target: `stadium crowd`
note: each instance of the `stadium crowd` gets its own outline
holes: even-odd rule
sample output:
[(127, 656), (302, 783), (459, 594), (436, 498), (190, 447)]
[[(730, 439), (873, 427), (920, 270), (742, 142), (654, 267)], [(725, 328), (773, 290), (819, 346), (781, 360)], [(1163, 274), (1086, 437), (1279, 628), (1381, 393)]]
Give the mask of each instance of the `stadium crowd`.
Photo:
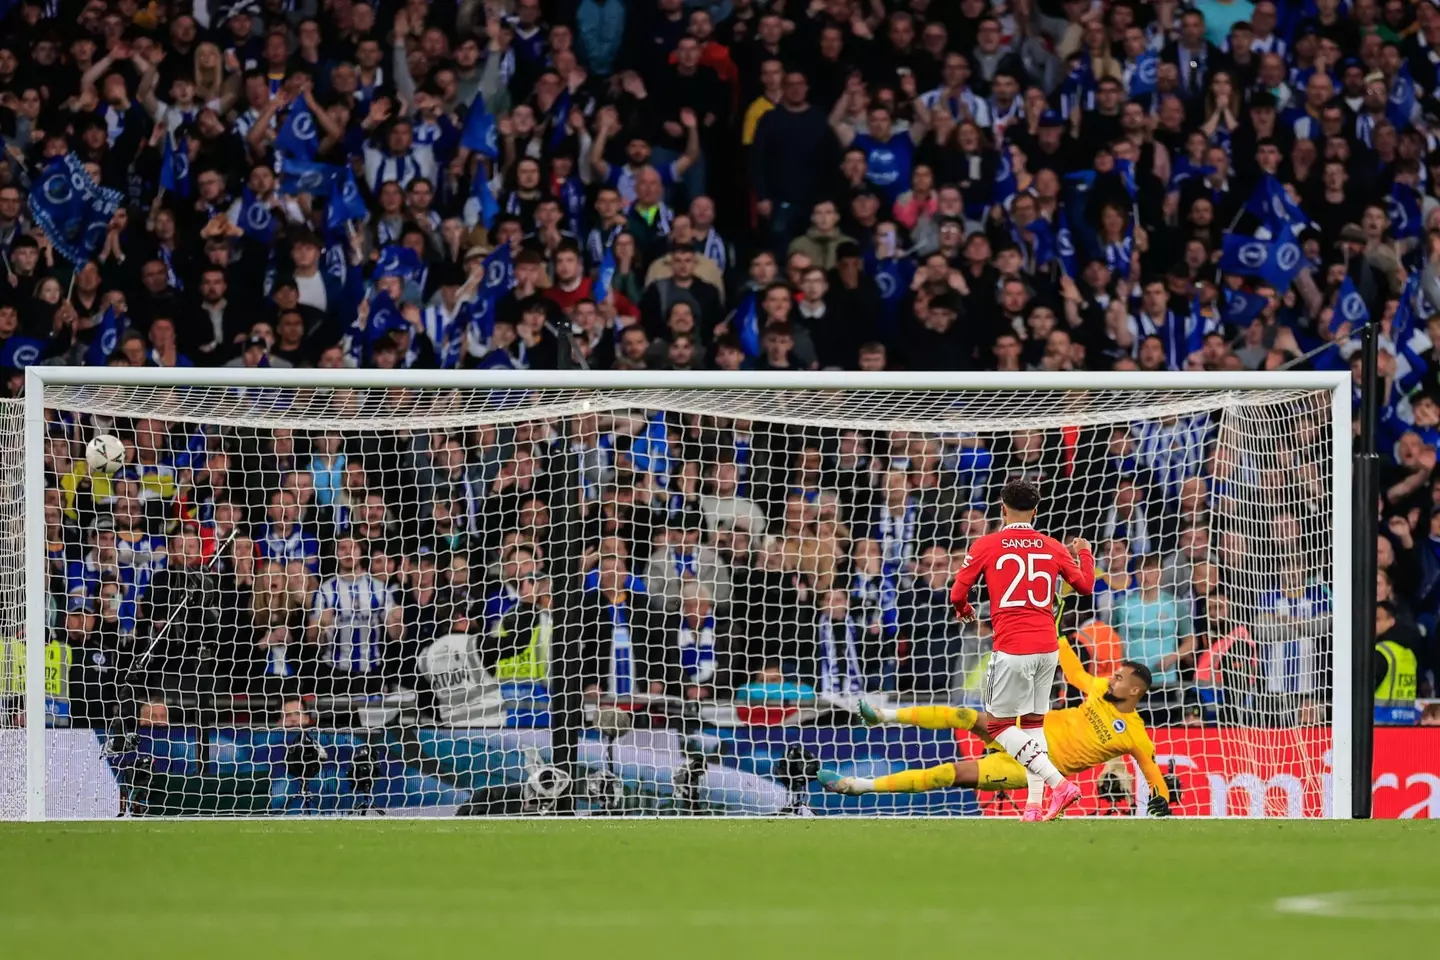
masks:
[[(1433, 691), (1440, 592), (1440, 198), (1440, 8), (1404, 0), (1156, 0), (559, 0), (174, 2), (23, 0), (8, 4), (0, 53), (0, 250), (0, 360), (16, 393), (28, 362), (179, 366), (682, 370), (1270, 370), (1294, 365), (1360, 372), (1355, 330), (1381, 324), (1385, 519), (1380, 534), (1379, 633), (1417, 662), (1420, 692)], [(585, 679), (597, 689), (759, 700), (875, 691), (926, 697), (963, 686), (983, 641), (955, 624), (943, 593), (1002, 482), (1015, 474), (1065, 482), (1053, 521), (1096, 542), (1103, 591), (1065, 614), (1098, 665), (1128, 656), (1153, 666), (1160, 719), (1289, 723), (1326, 681), (1325, 494), (1304, 446), (1325, 423), (1323, 410), (1301, 415), (1257, 477), (1216, 451), (1216, 424), (1204, 416), (1147, 420), (1126, 428), (949, 436), (811, 430), (637, 411), (463, 431), (373, 436), (55, 419), (46, 498), (56, 629), (74, 647), (75, 723), (103, 720), (117, 668), (174, 618), (153, 683), (168, 692), (373, 690), (426, 677), (429, 644), (450, 632), (475, 635), (478, 661), (499, 679), (543, 681), (555, 568), (580, 530)], [(120, 433), (133, 460), (115, 479), (88, 475), (81, 447), (98, 426)], [(1278, 549), (1300, 560), (1258, 583), (1245, 560)], [(1247, 481), (1276, 495), (1246, 524), (1234, 524)]]

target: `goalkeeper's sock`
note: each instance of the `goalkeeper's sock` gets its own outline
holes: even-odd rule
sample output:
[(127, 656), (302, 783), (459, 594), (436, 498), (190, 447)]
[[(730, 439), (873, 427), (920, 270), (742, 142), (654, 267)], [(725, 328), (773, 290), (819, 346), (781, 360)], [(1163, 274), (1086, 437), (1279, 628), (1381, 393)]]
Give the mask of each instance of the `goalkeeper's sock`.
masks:
[(906, 707), (895, 710), (887, 710), (877, 711), (885, 715), (886, 721), (894, 721), (927, 729), (973, 729), (978, 717), (978, 711), (968, 707), (954, 707), (937, 705)]
[(913, 769), (877, 778), (873, 781), (872, 792), (883, 793), (914, 793), (953, 786), (955, 779), (955, 771), (953, 763), (946, 763), (938, 766), (922, 769)]
[(1010, 726), (995, 732), (994, 739), (1030, 773), (1041, 777), (1045, 783), (1052, 787), (1064, 782), (1064, 778), (1050, 760), (1044, 746), (1036, 741), (1035, 734), (1042, 731), (1024, 729), (1014, 726)]

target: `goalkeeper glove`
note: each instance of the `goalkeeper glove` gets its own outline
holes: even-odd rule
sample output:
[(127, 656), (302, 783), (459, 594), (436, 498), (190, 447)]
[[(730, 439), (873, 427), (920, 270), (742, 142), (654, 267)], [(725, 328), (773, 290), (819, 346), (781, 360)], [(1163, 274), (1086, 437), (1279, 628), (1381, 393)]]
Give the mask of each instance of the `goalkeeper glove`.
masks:
[(1147, 804), (1147, 811), (1149, 816), (1156, 817), (1167, 817), (1171, 816), (1171, 812), (1169, 802), (1163, 797), (1158, 794), (1151, 796)]

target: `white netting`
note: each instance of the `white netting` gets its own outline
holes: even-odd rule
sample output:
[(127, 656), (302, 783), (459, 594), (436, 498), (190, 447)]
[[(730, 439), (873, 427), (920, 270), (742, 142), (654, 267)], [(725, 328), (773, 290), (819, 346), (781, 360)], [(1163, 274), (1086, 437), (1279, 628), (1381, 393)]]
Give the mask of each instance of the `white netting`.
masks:
[[(112, 816), (115, 812), (272, 814), (385, 807), (394, 812), (514, 813), (573, 806), (578, 812), (780, 813), (785, 811), (970, 813), (1007, 809), (1002, 795), (961, 790), (841, 798), (818, 789), (810, 760), (861, 777), (980, 753), (971, 734), (859, 724), (857, 703), (978, 703), (989, 629), (956, 623), (946, 593), (968, 543), (994, 525), (998, 487), (1021, 474), (1041, 482), (1045, 531), (1094, 541), (1100, 585), (1093, 599), (1070, 598), (1061, 623), (1092, 673), (1104, 675), (1125, 657), (1147, 663), (1158, 682), (1133, 722), (1147, 724), (1161, 763), (1183, 786), (1179, 812), (1319, 814), (1325, 809), (1331, 697), (1330, 395), (1319, 391), (465, 390), (49, 387), (46, 540), (54, 654), (48, 798), (69, 815)], [(1133, 810), (1149, 790), (1133, 766), (1082, 775), (1092, 810)], [(88, 477), (82, 448), (101, 431), (124, 439), (132, 462), (114, 478)], [(20, 619), (12, 556), (0, 553), (5, 625)], [(19, 415), (13, 408), (0, 442), (18, 445)], [(15, 497), (4, 515), (20, 543)]]

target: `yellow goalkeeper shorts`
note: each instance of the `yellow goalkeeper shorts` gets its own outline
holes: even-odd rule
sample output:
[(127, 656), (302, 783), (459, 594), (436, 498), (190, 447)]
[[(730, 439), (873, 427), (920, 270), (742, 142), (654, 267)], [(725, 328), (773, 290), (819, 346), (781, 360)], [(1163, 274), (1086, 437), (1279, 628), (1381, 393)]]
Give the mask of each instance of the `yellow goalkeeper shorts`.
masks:
[(1019, 790), (1028, 786), (1026, 770), (1020, 763), (1007, 753), (1000, 751), (988, 751), (977, 761), (978, 775), (977, 789), (983, 791)]

